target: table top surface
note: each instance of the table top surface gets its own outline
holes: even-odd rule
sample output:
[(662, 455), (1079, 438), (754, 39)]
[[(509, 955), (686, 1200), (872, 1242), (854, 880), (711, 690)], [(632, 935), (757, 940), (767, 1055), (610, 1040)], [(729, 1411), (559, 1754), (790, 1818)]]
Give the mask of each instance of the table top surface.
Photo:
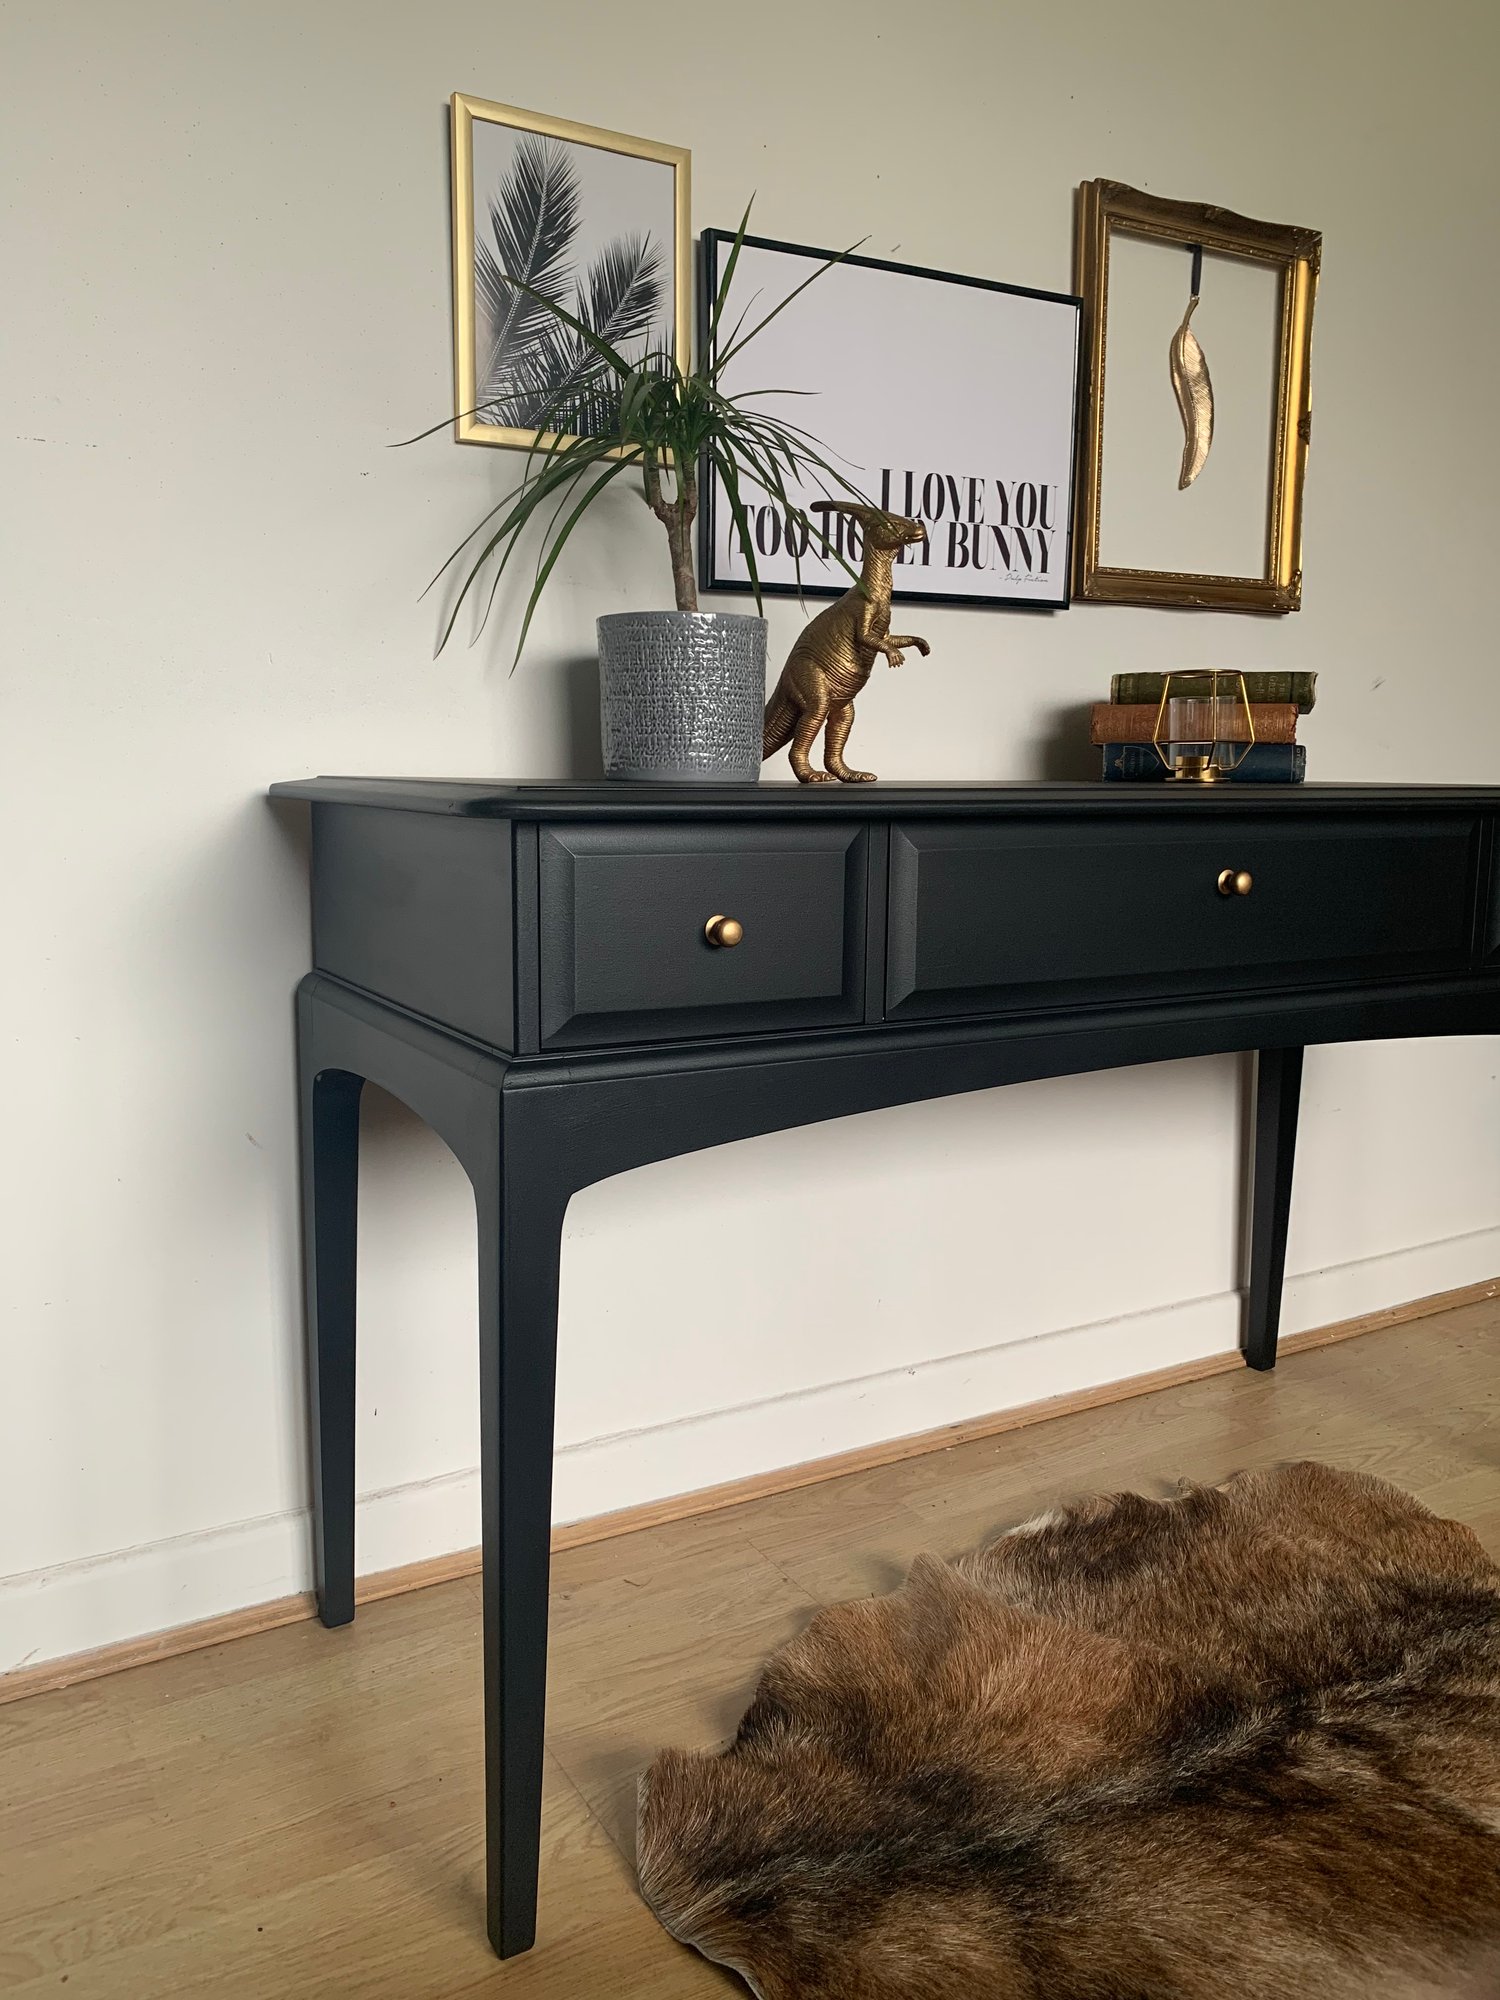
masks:
[(1115, 814), (1169, 810), (1267, 814), (1399, 809), (1500, 810), (1500, 786), (1314, 783), (1287, 785), (1009, 781), (982, 785), (966, 782), (799, 785), (794, 782), (720, 784), (529, 781), (330, 775), (273, 784), (269, 793), (277, 798), (484, 818), (523, 819), (649, 813), (657, 817), (828, 814), (874, 818), (931, 813), (964, 815), (1065, 810)]

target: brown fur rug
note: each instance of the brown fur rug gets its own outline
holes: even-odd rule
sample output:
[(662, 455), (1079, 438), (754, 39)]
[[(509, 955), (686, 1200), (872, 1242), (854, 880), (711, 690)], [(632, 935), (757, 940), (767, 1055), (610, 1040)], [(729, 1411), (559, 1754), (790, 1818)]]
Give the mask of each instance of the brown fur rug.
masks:
[(1500, 1997), (1500, 1575), (1472, 1534), (1377, 1480), (1303, 1463), (1156, 1503), (1133, 1495), (1090, 1500), (1006, 1534), (953, 1566), (924, 1556), (896, 1594), (827, 1610), (771, 1661), (732, 1746), (720, 1756), (664, 1752), (641, 1781), (638, 1861), (645, 1898), (674, 1935), (742, 1974), (762, 2000), (1419, 2000)]

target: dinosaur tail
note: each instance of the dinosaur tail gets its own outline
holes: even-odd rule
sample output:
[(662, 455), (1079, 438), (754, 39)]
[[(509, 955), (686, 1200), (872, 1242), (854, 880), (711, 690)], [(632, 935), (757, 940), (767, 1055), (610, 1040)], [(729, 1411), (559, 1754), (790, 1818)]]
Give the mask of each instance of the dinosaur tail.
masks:
[(796, 723), (798, 711), (794, 703), (782, 688), (778, 688), (773, 694), (765, 709), (762, 757), (766, 759), (790, 742)]

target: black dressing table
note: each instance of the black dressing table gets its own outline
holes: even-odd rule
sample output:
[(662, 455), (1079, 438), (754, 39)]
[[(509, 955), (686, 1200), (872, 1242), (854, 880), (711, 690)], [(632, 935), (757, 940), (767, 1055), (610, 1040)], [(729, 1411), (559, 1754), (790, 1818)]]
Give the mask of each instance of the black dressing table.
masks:
[(534, 1942), (542, 1768), (558, 1268), (564, 1210), (576, 1190), (644, 1163), (783, 1128), (1023, 1080), (1234, 1050), (1257, 1052), (1249, 1269), (1242, 1346), (1250, 1367), (1275, 1364), (1302, 1057), (1308, 1043), (1500, 1031), (1500, 789), (1392, 786), (625, 786), (322, 778), (272, 788), (312, 806), (314, 968), (298, 990), (304, 1233), (314, 1423), (317, 1594), (326, 1625), (354, 1617), (355, 1254), (359, 1093), (367, 1079), (403, 1100), (445, 1139), (472, 1179), (478, 1209), (489, 1936), (503, 1957)]

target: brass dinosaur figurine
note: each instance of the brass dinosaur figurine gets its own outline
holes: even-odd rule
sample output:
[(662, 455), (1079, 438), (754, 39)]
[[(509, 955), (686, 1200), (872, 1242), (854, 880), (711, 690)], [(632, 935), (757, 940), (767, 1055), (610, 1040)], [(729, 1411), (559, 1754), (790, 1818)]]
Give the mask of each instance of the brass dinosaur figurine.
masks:
[[(799, 783), (873, 782), (876, 774), (847, 767), (842, 756), (854, 720), (854, 700), (870, 676), (877, 653), (884, 653), (892, 669), (902, 664), (906, 647), (929, 655), (928, 641), (914, 635), (890, 634), (893, 562), (898, 548), (927, 539), (922, 523), (866, 506), (841, 502), (816, 502), (809, 511), (847, 514), (859, 524), (865, 540), (860, 579), (843, 597), (814, 617), (795, 641), (764, 714), (763, 760), (790, 742), (790, 763)], [(808, 757), (819, 732), (826, 727), (824, 770), (813, 769)]]

